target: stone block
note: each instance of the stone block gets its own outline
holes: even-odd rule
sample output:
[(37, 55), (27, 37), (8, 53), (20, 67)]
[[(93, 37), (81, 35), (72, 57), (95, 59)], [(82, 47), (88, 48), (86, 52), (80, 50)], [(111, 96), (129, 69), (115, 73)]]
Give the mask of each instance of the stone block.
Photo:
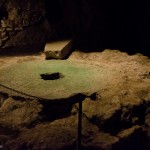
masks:
[(72, 48), (72, 40), (62, 40), (60, 41), (56, 41), (50, 42), (45, 45), (44, 54), (45, 52), (46, 59), (63, 59), (68, 55), (69, 55), (70, 52)]

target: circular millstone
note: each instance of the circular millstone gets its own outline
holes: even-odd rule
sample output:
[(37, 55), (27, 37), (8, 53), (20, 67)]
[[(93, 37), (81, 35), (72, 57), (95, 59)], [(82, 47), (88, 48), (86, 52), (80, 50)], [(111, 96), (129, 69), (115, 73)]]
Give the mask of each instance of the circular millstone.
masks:
[[(45, 60), (41, 61), (37, 61), (27, 62), (15, 65), (5, 68), (0, 71), (0, 84), (4, 85), (8, 87), (27, 94), (47, 99), (56, 99), (67, 98), (76, 94), (81, 93), (88, 95), (89, 93), (89, 95), (97, 91), (105, 88), (109, 79), (108, 80), (108, 75), (111, 73), (107, 69), (99, 66), (100, 67), (95, 67), (94, 65), (86, 64), (78, 62), (63, 60), (50, 60), (48, 61)], [(0, 86), (1, 91), (7, 90), (5, 88)]]

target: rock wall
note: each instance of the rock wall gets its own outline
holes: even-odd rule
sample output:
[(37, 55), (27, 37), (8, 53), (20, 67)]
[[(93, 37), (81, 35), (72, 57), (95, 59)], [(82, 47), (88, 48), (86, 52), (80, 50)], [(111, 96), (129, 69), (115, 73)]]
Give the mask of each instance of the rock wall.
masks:
[[(150, 7), (150, 3), (145, 1), (141, 2), (125, 0), (121, 1), (117, 0), (113, 1), (109, 0), (108, 1), (102, 0), (101, 1), (97, 0), (77, 0), (74, 5), (78, 6), (75, 12), (71, 5), (69, 6), (72, 8), (67, 11), (67, 4), (66, 7), (66, 11), (69, 19), (69, 15), (73, 18), (69, 20), (72, 26), (75, 25), (78, 29), (73, 31), (75, 31), (76, 43), (76, 47), (85, 50), (91, 51), (96, 50), (100, 51), (106, 48), (113, 49), (117, 49), (128, 52), (130, 54), (141, 53), (149, 56), (150, 34), (150, 22), (148, 21), (150, 16), (149, 7)], [(63, 2), (70, 3), (66, 0), (60, 0)], [(78, 20), (79, 21), (75, 21), (75, 15)], [(72, 4), (74, 2), (70, 0)]]
[(129, 1), (130, 0), (122, 1), (116, 0), (112, 2), (111, 0), (106, 1), (92, 0), (57, 0), (54, 2), (47, 0), (44, 1), (40, 0), (2, 0), (0, 3), (0, 47), (23, 46), (27, 45), (33, 47), (35, 46), (40, 47), (46, 43), (46, 39), (49, 40), (70, 37), (75, 39), (75, 49), (81, 49), (91, 51), (96, 50), (100, 51), (106, 48), (113, 49), (117, 49), (125, 51), (131, 54), (139, 52), (143, 54), (148, 55), (150, 39), (150, 24), (148, 20), (150, 16), (149, 8), (150, 4), (149, 2), (145, 2)]
[[(38, 26), (40, 25), (45, 15), (45, 9), (44, 4), (42, 0), (7, 0), (9, 1), (3, 0), (0, 5), (0, 46), (2, 47), (6, 47), (20, 45), (24, 45), (28, 44), (25, 40), (26, 38), (31, 39), (28, 41), (32, 40), (30, 37), (31, 33), (25, 31), (27, 30), (25, 29), (33, 27)], [(21, 40), (17, 39), (15, 39), (17, 34), (19, 34)], [(13, 39), (13, 42), (9, 42), (9, 41)]]

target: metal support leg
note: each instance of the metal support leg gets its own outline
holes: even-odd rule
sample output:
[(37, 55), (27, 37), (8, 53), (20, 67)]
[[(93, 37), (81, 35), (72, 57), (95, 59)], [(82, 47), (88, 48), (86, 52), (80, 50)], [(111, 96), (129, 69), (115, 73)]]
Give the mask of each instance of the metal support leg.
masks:
[(78, 120), (78, 137), (77, 146), (77, 150), (81, 150), (81, 144), (82, 132), (81, 134), (82, 130), (82, 100), (80, 100), (79, 103), (79, 107)]

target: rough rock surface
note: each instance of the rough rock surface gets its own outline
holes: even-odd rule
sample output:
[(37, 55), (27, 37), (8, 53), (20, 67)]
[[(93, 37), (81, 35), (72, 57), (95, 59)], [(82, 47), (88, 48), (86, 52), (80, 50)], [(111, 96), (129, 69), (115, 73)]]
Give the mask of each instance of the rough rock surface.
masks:
[(28, 47), (29, 50), (29, 47), (31, 51), (31, 47), (33, 51), (35, 48), (39, 48), (45, 45), (42, 43), (45, 43), (45, 35), (43, 31), (42, 26), (39, 25), (35, 27), (29, 27), (21, 31), (17, 34), (12, 37), (12, 38), (7, 41), (3, 47), (3, 48), (12, 47), (16, 47), (14, 46), (20, 47), (18, 46)]
[(48, 59), (63, 59), (67, 57), (71, 52), (72, 48), (72, 41), (70, 40), (62, 40), (60, 41), (55, 41), (46, 43), (44, 50), (44, 52), (47, 60)]
[[(64, 60), (45, 60), (43, 61), (35, 61), (23, 63), (17, 65), (13, 65), (7, 68), (1, 70), (0, 75), (0, 83), (4, 86), (15, 89), (15, 90), (39, 97), (42, 99), (47, 99), (51, 100), (58, 99), (65, 99), (80, 93), (84, 94), (85, 92), (85, 95), (89, 96), (99, 90), (106, 88), (113, 78), (118, 72), (107, 69), (109, 68), (104, 68), (100, 66), (95, 67), (95, 66), (87, 63), (87, 64), (79, 62)], [(6, 89), (1, 86), (0, 89), (1, 91), (8, 92)], [(17, 92), (13, 95), (18, 96)], [(111, 72), (112, 76), (110, 77), (109, 73), (110, 74)]]
[[(36, 4), (34, 0), (29, 0), (23, 1), (25, 0), (20, 1), (16, 0), (7, 0), (9, 1), (4, 0), (6, 1), (1, 1), (0, 6), (0, 47), (7, 48), (5, 47), (16, 46), (33, 46), (37, 40), (37, 42), (41, 42), (42, 43), (38, 43), (37, 48), (40, 44), (40, 47), (43, 43), (43, 40), (39, 41), (38, 39), (35, 38), (40, 38), (42, 39), (45, 33), (38, 27), (37, 28), (37, 24), (39, 27), (43, 22), (44, 19), (43, 18), (45, 15), (45, 6), (43, 2), (44, 1), (38, 0), (36, 2)], [(34, 25), (34, 30), (33, 28)]]
[[(117, 51), (106, 50), (102, 52), (92, 53), (73, 52), (71, 56), (67, 59), (70, 61), (78, 61), (83, 63), (89, 63), (95, 66), (95, 68), (100, 66), (108, 68), (113, 71), (117, 72), (106, 87), (95, 92), (94, 99), (86, 98), (83, 102), (83, 110), (84, 114), (83, 121), (82, 142), (83, 150), (129, 150), (133, 149), (142, 150), (140, 149), (147, 150), (150, 148), (150, 119), (149, 115), (150, 101), (150, 60), (145, 56), (138, 54), (130, 56), (128, 54)], [(1, 92), (0, 103), (0, 141), (6, 149), (40, 149), (63, 150), (76, 149), (77, 123), (77, 111), (74, 105), (67, 105), (67, 109), (61, 108), (59, 114), (52, 118), (51, 118), (58, 109), (56, 105), (51, 106), (51, 104), (46, 101), (42, 103), (42, 102), (36, 99), (23, 99), (20, 95), (19, 97), (11, 96), (6, 93)], [(14, 64), (27, 61), (32, 61), (32, 59), (40, 60), (44, 59), (43, 54), (40, 58), (40, 56), (8, 57), (0, 59), (1, 69), (11, 65), (10, 62)], [(108, 76), (112, 77), (111, 72)]]

